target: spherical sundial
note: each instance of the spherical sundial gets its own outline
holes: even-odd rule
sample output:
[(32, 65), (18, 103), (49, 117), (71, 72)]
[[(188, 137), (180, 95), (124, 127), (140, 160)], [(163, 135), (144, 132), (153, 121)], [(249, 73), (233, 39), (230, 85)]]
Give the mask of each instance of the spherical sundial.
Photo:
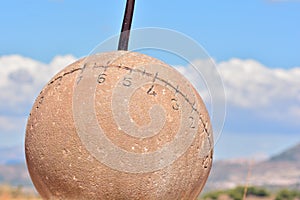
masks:
[(213, 140), (211, 124), (207, 110), (198, 92), (186, 78), (172, 67), (157, 59), (140, 53), (120, 50), (91, 55), (68, 66), (51, 79), (41, 92), (35, 102), (28, 120), (25, 143), (27, 164), (33, 182), (37, 190), (44, 199), (196, 199), (205, 184), (211, 168), (213, 152)]

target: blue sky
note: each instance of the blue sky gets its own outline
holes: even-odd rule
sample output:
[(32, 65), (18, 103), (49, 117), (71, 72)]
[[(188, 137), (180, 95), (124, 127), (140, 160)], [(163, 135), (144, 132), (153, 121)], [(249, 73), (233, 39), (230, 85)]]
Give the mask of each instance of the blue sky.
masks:
[[(297, 122), (300, 111), (300, 87), (297, 81), (300, 64), (300, 1), (276, 0), (220, 1), (201, 1), (197, 0), (181, 1), (137, 0), (133, 28), (154, 27), (168, 28), (181, 32), (191, 37), (204, 47), (216, 62), (225, 75), (224, 80), (229, 87), (228, 113), (223, 135), (218, 143), (217, 158), (231, 158), (264, 154), (268, 156), (300, 141), (300, 126)], [(27, 0), (21, 1), (12, 0), (0, 2), (0, 72), (11, 78), (14, 71), (7, 71), (8, 66), (24, 69), (19, 73), (31, 73), (29, 66), (41, 65), (45, 68), (54, 67), (55, 62), (61, 64), (86, 55), (98, 44), (111, 36), (119, 33), (124, 10), (125, 0), (99, 1), (92, 0), (86, 1), (56, 0)], [(11, 94), (7, 88), (14, 83), (0, 85), (2, 100), (7, 103), (7, 99), (15, 94), (19, 94), (20, 101), (0, 107), (0, 132), (1, 136), (0, 147), (7, 147), (22, 144), (26, 118), (29, 113), (31, 104), (39, 90), (44, 82), (36, 75), (37, 85), (32, 93), (28, 93), (17, 90)], [(228, 73), (235, 76), (246, 77), (241, 80), (235, 82), (225, 76)], [(240, 150), (241, 144), (234, 146), (235, 144), (254, 140), (243, 146), (245, 151)], [(273, 88), (272, 92), (264, 97), (269, 88)], [(257, 150), (248, 150), (257, 144)], [(55, 57), (61, 55), (72, 55), (68, 57)], [(16, 54), (20, 57), (8, 57)], [(249, 85), (254, 86), (244, 91)], [(260, 90), (260, 85), (267, 90)], [(9, 122), (16, 126), (8, 126)], [(251, 68), (249, 72), (247, 65)]]
[[(240, 1), (198, 1), (194, 0), (178, 2), (174, 1), (166, 1), (153, 0), (149, 1), (137, 1), (133, 28), (148, 27), (162, 27), (177, 30), (191, 36), (205, 47), (212, 57), (219, 61), (227, 60), (233, 57), (255, 59), (270, 67), (293, 67), (299, 65), (300, 39), (299, 40), (300, 30), (299, 22), (300, 16), (300, 3), (296, 1), (280, 1), (262, 0)], [(0, 14), (1, 32), (0, 45), (0, 54), (19, 54), (43, 61), (50, 61), (55, 55), (72, 54), (78, 57), (85, 55), (100, 42), (110, 36), (119, 33), (123, 13), (124, 1), (96, 1), (92, 0), (86, 1), (48, 0), (32, 0), (20, 1), (1, 1)]]

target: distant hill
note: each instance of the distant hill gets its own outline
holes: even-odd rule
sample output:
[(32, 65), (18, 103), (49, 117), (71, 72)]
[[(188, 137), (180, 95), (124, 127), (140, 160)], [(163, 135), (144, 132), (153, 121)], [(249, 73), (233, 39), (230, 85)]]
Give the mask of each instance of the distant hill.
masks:
[(239, 185), (246, 185), (246, 184), (258, 186), (262, 186), (272, 188), (278, 188), (282, 187), (294, 189), (300, 189), (300, 142), (299, 144), (277, 155), (276, 155), (265, 161), (257, 162), (247, 160), (223, 161), (216, 161), (213, 166), (210, 176), (205, 188), (207, 190), (211, 190), (232, 188)]
[(270, 161), (278, 161), (283, 162), (281, 161), (293, 162), (297, 163), (300, 162), (300, 142), (299, 144), (279, 154), (270, 158)]

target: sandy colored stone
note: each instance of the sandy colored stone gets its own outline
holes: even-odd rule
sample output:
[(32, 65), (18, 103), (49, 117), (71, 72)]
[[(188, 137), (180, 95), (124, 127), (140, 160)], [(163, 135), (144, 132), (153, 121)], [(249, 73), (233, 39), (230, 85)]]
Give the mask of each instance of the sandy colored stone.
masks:
[[(185, 97), (197, 103), (195, 108), (200, 120), (196, 122), (197, 127), (193, 127), (193, 121), (181, 118), (182, 109), (188, 109), (192, 111), (192, 107), (187, 106), (174, 109), (177, 105), (172, 99), (176, 98), (185, 99), (168, 86), (164, 85), (157, 80), (153, 83), (149, 82), (141, 87), (135, 89), (129, 100), (128, 112), (135, 124), (139, 127), (147, 126), (152, 121), (149, 111), (154, 104), (161, 105), (166, 114), (163, 127), (158, 133), (146, 138), (138, 138), (125, 133), (116, 123), (112, 109), (113, 104), (112, 94), (119, 86), (126, 96), (127, 83), (125, 78), (142, 77), (146, 75), (137, 70), (129, 74), (129, 69), (147, 69), (147, 64), (158, 64), (167, 68), (171, 67), (156, 59), (137, 53), (119, 51), (103, 54), (89, 58), (89, 64), (96, 63), (95, 66), (107, 66), (106, 71), (102, 68), (97, 69), (95, 81), (103, 81), (99, 75), (106, 72), (105, 81), (97, 84), (95, 93), (90, 95), (94, 97), (94, 108), (97, 121), (110, 142), (127, 152), (139, 154), (150, 154), (157, 151), (174, 140), (181, 123), (197, 129), (197, 133), (191, 144), (182, 155), (169, 165), (152, 171), (156, 166), (145, 167), (145, 171), (135, 172), (124, 171), (104, 164), (91, 153), (79, 137), (74, 118), (74, 86), (80, 83), (80, 75), (84, 73), (83, 69), (84, 58), (68, 66), (55, 76), (44, 88), (34, 103), (27, 125), (25, 146), (27, 165), (34, 185), (44, 199), (171, 199), (196, 199), (205, 184), (211, 168), (212, 160), (212, 136), (210, 123), (207, 111), (200, 97), (186, 80), (182, 78), (180, 86), (182, 91), (193, 91), (194, 97)], [(140, 162), (132, 165), (143, 166)], [(170, 74), (170, 82), (172, 82), (172, 74)], [(97, 140), (93, 141), (97, 145)]]

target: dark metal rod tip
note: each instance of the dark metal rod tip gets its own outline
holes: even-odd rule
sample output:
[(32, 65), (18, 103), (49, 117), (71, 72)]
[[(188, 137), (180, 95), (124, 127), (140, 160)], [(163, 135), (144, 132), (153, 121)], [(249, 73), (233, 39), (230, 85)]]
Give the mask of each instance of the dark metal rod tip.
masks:
[(119, 40), (118, 50), (123, 50), (127, 51), (128, 50), (128, 46), (132, 21), (134, 10), (135, 0), (127, 0), (127, 2), (124, 17), (121, 32)]

